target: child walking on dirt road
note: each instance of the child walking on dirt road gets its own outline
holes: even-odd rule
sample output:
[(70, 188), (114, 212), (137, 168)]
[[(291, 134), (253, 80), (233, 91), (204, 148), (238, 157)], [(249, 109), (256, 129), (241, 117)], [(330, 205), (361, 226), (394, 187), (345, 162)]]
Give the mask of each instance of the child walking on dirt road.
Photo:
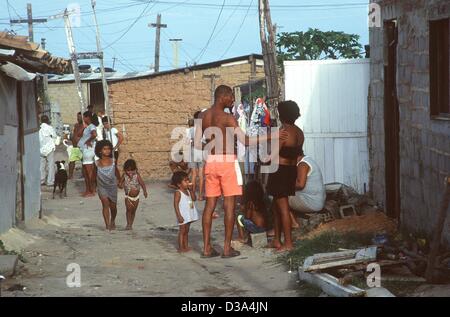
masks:
[(96, 169), (97, 189), (98, 195), (102, 204), (102, 211), (106, 227), (106, 230), (116, 230), (115, 221), (117, 213), (117, 184), (120, 177), (120, 173), (117, 168), (116, 164), (112, 158), (112, 150), (113, 148), (112, 143), (106, 140), (102, 140), (97, 143), (95, 149), (95, 153), (99, 159), (95, 163), (97, 168)]
[(124, 187), (125, 191), (125, 195), (126, 215), (127, 223), (126, 230), (132, 230), (132, 226), (134, 222), (136, 211), (138, 207), (140, 197), (139, 195), (141, 187), (143, 189), (144, 197), (147, 198), (148, 196), (146, 186), (140, 175), (138, 172), (136, 161), (132, 159), (128, 159), (124, 164), (124, 173), (120, 181), (119, 186), (120, 188)]
[(188, 176), (185, 172), (180, 171), (173, 173), (172, 180), (172, 184), (179, 189), (174, 193), (174, 207), (179, 227), (179, 231), (178, 238), (179, 247), (178, 251), (181, 253), (188, 252), (192, 250), (188, 245), (188, 236), (191, 223), (196, 221), (199, 219), (192, 194), (189, 189), (190, 183)]

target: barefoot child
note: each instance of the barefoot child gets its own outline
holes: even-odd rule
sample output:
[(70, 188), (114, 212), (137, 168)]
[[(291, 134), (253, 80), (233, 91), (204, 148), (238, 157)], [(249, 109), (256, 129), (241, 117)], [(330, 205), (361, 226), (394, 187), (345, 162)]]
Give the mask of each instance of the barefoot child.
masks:
[(192, 250), (192, 249), (188, 247), (188, 235), (191, 223), (198, 220), (198, 214), (194, 202), (192, 195), (189, 189), (190, 183), (188, 176), (185, 172), (181, 171), (173, 173), (172, 180), (172, 184), (178, 188), (174, 195), (174, 206), (178, 224), (179, 226), (179, 232), (178, 237), (179, 247), (178, 252), (188, 252)]
[(248, 239), (248, 234), (262, 233), (267, 231), (267, 209), (264, 200), (264, 191), (260, 183), (256, 181), (249, 182), (245, 188), (244, 203), (244, 213), (237, 216), (237, 224), (239, 236), (239, 242), (246, 243)]
[(102, 140), (97, 143), (95, 149), (95, 153), (100, 159), (95, 162), (96, 166), (97, 192), (102, 204), (102, 211), (106, 227), (106, 230), (115, 230), (115, 220), (117, 213), (117, 183), (120, 178), (120, 174), (115, 163), (112, 158), (112, 143), (106, 140)]
[(140, 188), (144, 189), (143, 190), (144, 196), (146, 199), (148, 196), (146, 186), (137, 170), (137, 163), (132, 159), (128, 159), (124, 164), (124, 173), (121, 179), (119, 184), (120, 188), (124, 187), (125, 193), (126, 216), (127, 222), (126, 230), (132, 230), (132, 226), (135, 218), (135, 214), (139, 204), (139, 198)]

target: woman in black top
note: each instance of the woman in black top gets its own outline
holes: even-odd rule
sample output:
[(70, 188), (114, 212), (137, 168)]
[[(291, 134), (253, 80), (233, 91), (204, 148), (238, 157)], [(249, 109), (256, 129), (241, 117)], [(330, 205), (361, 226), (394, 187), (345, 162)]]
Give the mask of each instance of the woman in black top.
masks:
[[(288, 139), (280, 141), (279, 162), (279, 167), (277, 171), (269, 175), (267, 190), (268, 194), (273, 196), (273, 206), (275, 235), (272, 246), (279, 251), (287, 251), (293, 248), (292, 236), (291, 234), (292, 226), (288, 201), (288, 196), (295, 196), (295, 188), (297, 172), (296, 165), (298, 156), (302, 151), (304, 139), (303, 131), (295, 125), (295, 122), (300, 116), (298, 105), (293, 101), (283, 101), (278, 106), (279, 117), (282, 124), (281, 129), (288, 132)], [(284, 235), (284, 242), (281, 244), (281, 231)]]

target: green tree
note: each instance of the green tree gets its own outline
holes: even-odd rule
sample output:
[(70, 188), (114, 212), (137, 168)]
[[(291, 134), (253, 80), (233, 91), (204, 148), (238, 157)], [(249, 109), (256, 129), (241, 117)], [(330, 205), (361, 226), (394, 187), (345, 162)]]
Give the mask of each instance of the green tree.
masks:
[(359, 42), (359, 35), (332, 31), (324, 32), (317, 29), (310, 28), (305, 32), (283, 32), (277, 36), (277, 42), (276, 42), (278, 58), (280, 63), (285, 60), (307, 60), (330, 59), (345, 59), (360, 58), (362, 55), (362, 46)]

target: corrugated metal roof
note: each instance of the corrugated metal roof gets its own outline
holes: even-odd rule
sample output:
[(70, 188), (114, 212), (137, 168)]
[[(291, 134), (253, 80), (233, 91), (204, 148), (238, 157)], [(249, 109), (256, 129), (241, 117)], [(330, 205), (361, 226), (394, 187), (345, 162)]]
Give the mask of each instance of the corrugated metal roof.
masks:
[[(106, 80), (120, 80), (134, 78), (144, 77), (154, 73), (152, 71), (147, 71), (143, 72), (131, 72), (125, 73), (115, 72), (105, 73)], [(67, 74), (65, 75), (49, 75), (48, 82), (67, 82), (74, 81), (74, 74)], [(101, 81), (101, 73), (80, 73), (81, 81)]]

